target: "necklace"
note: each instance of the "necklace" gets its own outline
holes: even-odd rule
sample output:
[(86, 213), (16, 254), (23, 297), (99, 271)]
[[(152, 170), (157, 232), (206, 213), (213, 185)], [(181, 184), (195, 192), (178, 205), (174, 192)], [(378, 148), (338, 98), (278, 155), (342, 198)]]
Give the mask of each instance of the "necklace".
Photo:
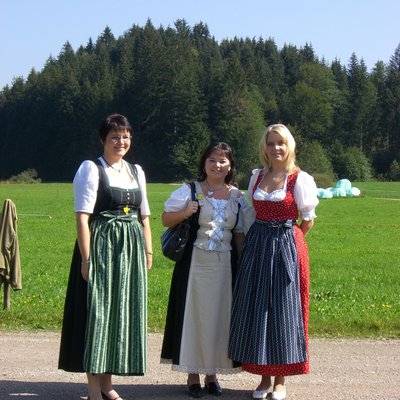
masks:
[(286, 172), (285, 174), (275, 175), (276, 176), (272, 175), (272, 177), (271, 175), (273, 182), (278, 183), (279, 183), (286, 179)]
[(214, 193), (215, 192), (221, 190), (227, 186), (224, 183), (221, 187), (214, 189), (213, 189), (209, 186), (208, 181), (206, 178), (205, 180), (208, 190), (207, 192), (209, 196), (213, 195)]
[(104, 157), (102, 157), (106, 164), (111, 168), (119, 173), (121, 173), (122, 167), (123, 169), (123, 163), (121, 160), (121, 167), (119, 169), (114, 167), (114, 166), (109, 163)]

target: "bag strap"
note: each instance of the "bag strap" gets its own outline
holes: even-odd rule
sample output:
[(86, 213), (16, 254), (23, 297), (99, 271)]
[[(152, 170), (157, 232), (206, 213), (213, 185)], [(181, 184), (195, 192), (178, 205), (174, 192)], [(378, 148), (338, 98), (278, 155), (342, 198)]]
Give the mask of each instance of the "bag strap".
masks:
[[(198, 215), (200, 210), (200, 206), (198, 210), (198, 211), (190, 216), (187, 221), (190, 225), (194, 225), (198, 220)], [(189, 183), (191, 190), (191, 199), (192, 201), (196, 201), (196, 188), (194, 180)]]
[(192, 180), (190, 183), (191, 191), (191, 200), (194, 201), (196, 200), (195, 195), (195, 184)]

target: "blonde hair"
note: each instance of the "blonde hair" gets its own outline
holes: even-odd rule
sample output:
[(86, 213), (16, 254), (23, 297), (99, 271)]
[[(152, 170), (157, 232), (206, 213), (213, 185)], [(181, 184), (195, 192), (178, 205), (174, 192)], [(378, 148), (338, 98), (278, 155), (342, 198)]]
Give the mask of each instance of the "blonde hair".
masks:
[(281, 124), (272, 124), (267, 127), (260, 141), (259, 146), (259, 156), (261, 164), (263, 165), (265, 170), (269, 169), (271, 165), (271, 162), (267, 155), (267, 142), (269, 134), (272, 132), (279, 134), (282, 138), (287, 147), (287, 151), (288, 153), (285, 161), (285, 165), (286, 171), (292, 173), (299, 169), (296, 164), (296, 160), (295, 151), (296, 144), (293, 136), (289, 130), (285, 125)]

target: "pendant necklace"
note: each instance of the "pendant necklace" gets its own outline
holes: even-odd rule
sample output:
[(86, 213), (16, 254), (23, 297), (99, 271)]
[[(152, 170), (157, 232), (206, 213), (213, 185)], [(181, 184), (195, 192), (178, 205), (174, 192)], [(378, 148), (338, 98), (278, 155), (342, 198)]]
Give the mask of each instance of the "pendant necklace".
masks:
[(215, 192), (221, 190), (226, 187), (224, 183), (224, 185), (220, 187), (215, 189), (211, 189), (211, 188), (208, 183), (207, 179), (205, 179), (205, 180), (208, 190), (207, 192), (209, 196), (213, 195), (214, 193)]
[(123, 166), (123, 162), (121, 162), (121, 167), (119, 169), (114, 167), (114, 166), (109, 163), (104, 157), (102, 157), (106, 164), (111, 168), (116, 171), (116, 172), (121, 173)]

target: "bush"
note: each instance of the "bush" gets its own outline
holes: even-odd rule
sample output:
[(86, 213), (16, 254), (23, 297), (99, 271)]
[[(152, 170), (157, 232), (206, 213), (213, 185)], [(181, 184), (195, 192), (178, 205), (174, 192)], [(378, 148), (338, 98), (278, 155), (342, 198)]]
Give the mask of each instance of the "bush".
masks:
[(325, 188), (332, 187), (333, 185), (333, 180), (331, 175), (325, 174), (315, 173), (317, 174), (313, 174), (313, 177), (318, 188)]
[(38, 179), (38, 174), (36, 170), (34, 169), (28, 169), (15, 176), (13, 176), (6, 182), (11, 183), (23, 183), (28, 184), (37, 183), (41, 183), (41, 179), (39, 177)]
[(243, 191), (247, 191), (249, 182), (252, 174), (242, 173), (241, 172), (237, 174), (235, 178), (238, 188)]
[(336, 163), (336, 172), (339, 178), (340, 179), (345, 178), (351, 181), (369, 181), (372, 176), (372, 172), (370, 163), (368, 159), (361, 150), (355, 147), (351, 147), (343, 151), (342, 155), (337, 158)]
[[(299, 148), (297, 158), (298, 164), (302, 170), (306, 171), (313, 176), (317, 183), (317, 187), (321, 183), (320, 187), (327, 187), (331, 186), (332, 182), (334, 181), (334, 177), (332, 163), (328, 157), (326, 151), (318, 141), (312, 141), (314, 142), (306, 143)], [(327, 181), (330, 184), (326, 185)]]
[(389, 179), (393, 181), (400, 181), (400, 165), (399, 163), (396, 159), (391, 163), (388, 175)]

